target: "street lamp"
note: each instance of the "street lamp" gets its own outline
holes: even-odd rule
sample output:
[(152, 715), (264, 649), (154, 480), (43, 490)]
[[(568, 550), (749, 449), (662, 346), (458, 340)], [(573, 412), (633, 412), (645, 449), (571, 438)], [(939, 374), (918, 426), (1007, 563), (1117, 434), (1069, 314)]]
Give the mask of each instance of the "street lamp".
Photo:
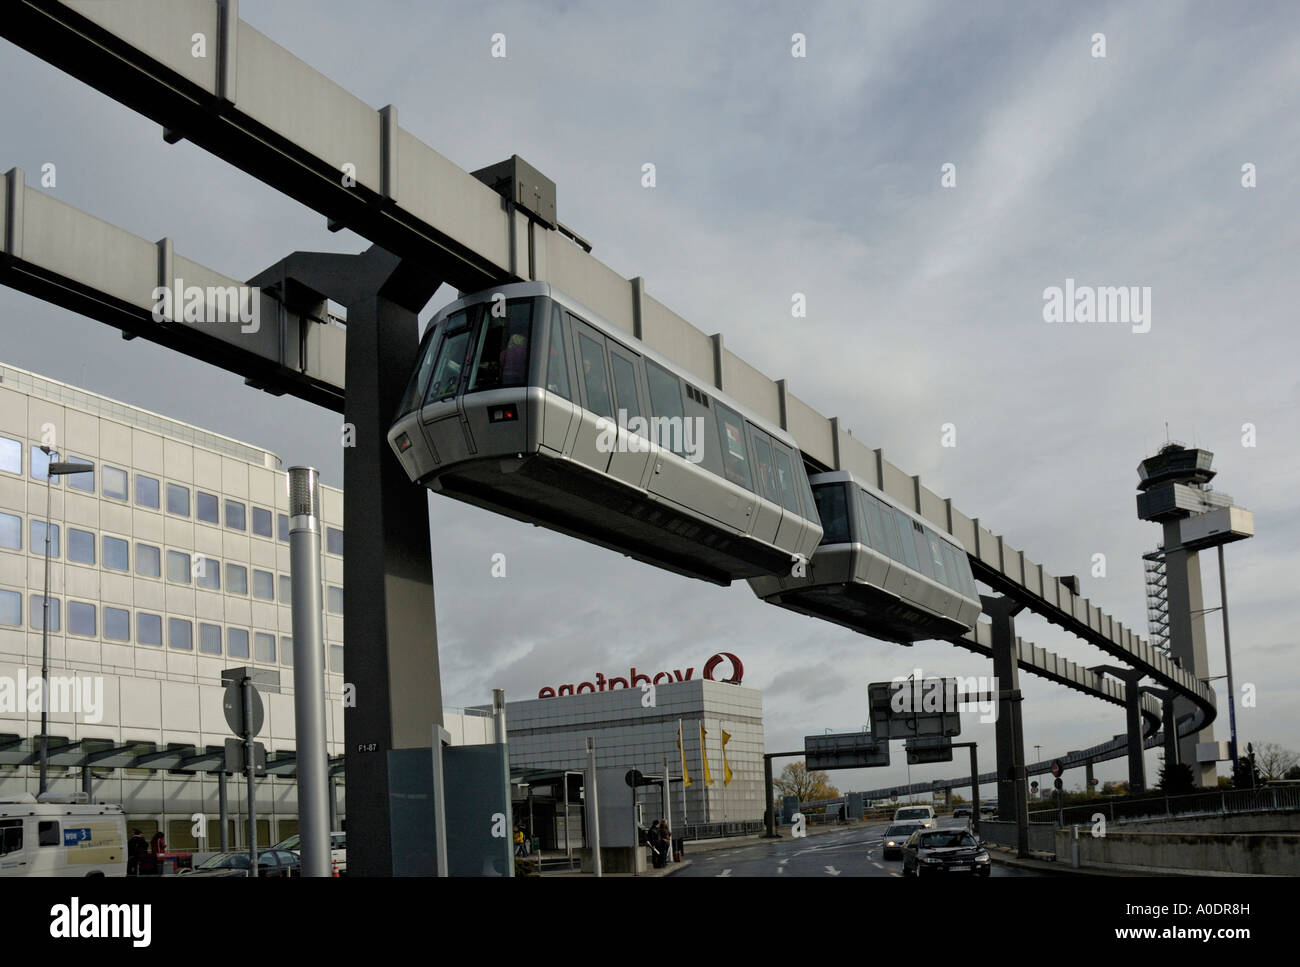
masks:
[(51, 520), (52, 512), (50, 481), (53, 476), (92, 472), (95, 464), (88, 462), (62, 462), (48, 461), (59, 453), (46, 445), (39, 448), (47, 456), (47, 495), (45, 530), (45, 580), (42, 607), (43, 612), (42, 629), (42, 665), (41, 678), (42, 688), (39, 778), (39, 795), (46, 794), (48, 785), (48, 734), (49, 676), (49, 650), (48, 645), (50, 602), (50, 566)]

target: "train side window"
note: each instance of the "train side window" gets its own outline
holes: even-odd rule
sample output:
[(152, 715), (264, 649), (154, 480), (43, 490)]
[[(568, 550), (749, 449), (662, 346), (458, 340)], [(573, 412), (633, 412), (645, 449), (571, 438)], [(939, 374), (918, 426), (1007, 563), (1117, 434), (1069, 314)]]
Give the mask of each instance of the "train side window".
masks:
[(898, 530), (893, 518), (894, 508), (890, 505), (872, 496), (879, 506), (885, 541), (885, 550), (891, 559), (899, 563), (904, 563), (902, 548), (898, 535)]
[(751, 435), (755, 459), (755, 471), (758, 481), (760, 495), (776, 504), (779, 500), (774, 472), (771, 446), (765, 433), (750, 425), (749, 430)]
[(804, 519), (816, 521), (817, 517), (813, 496), (806, 469), (802, 464), (802, 457), (796, 453), (795, 477), (801, 491), (804, 510)]
[(929, 529), (912, 524), (910, 536), (916, 549), (920, 572), (929, 578), (935, 578), (932, 563), (927, 553)]
[(535, 299), (507, 301), (504, 315), (496, 315), (497, 302), (489, 303), (481, 326), (476, 362), (466, 392), (481, 392), (495, 389), (523, 386), (527, 381), (532, 310)]
[(754, 490), (749, 464), (749, 460), (744, 431), (744, 424), (740, 416), (719, 402), (715, 408), (722, 445), (723, 465), (726, 479), (741, 486), (750, 491)]
[(550, 332), (547, 371), (547, 390), (563, 397), (571, 402), (575, 401), (570, 384), (569, 373), (568, 356), (561, 309), (559, 305), (553, 305)]
[(23, 851), (23, 819), (8, 819), (0, 820), (0, 855), (6, 855)]
[(586, 409), (600, 416), (613, 420), (613, 412), (603, 346), (599, 341), (580, 331), (578, 337), (580, 362), (583, 370), (583, 377), (586, 394)]
[(945, 541), (939, 541), (943, 553), (948, 576), (948, 586), (953, 590), (964, 595), (969, 593), (965, 588), (962, 573), (963, 569), (959, 560), (959, 553), (949, 544)]
[(826, 484), (813, 489), (813, 493), (823, 530), (822, 545), (850, 543), (850, 534), (845, 496), (845, 486), (841, 484)]
[(903, 554), (903, 562), (914, 571), (919, 571), (920, 569), (915, 543), (913, 536), (912, 520), (902, 511), (895, 507), (894, 516), (895, 524)]
[(935, 536), (929, 536), (928, 542), (931, 546), (936, 579), (942, 584), (950, 587), (951, 583), (942, 554), (941, 547), (942, 542)]
[(617, 408), (621, 411), (625, 411), (629, 422), (634, 417), (641, 417), (641, 411), (638, 399), (635, 363), (619, 349), (610, 344), (610, 358)]
[(791, 512), (800, 513), (792, 466), (789, 455), (780, 445), (773, 443), (777, 482), (779, 487), (783, 507)]
[(439, 402), (455, 396), (459, 387), (471, 331), (468, 321), (468, 311), (463, 311), (454, 314), (444, 322), (444, 334), (436, 352), (428, 391), (425, 397), (425, 403)]
[(866, 522), (868, 541), (870, 547), (880, 553), (888, 555), (888, 546), (885, 538), (880, 506), (873, 496), (863, 490), (859, 490), (860, 500), (863, 516)]
[(440, 336), (440, 325), (430, 325), (422, 340), (418, 356), (419, 361), (404, 392), (396, 414), (397, 419), (416, 409), (419, 405), (436, 357), (437, 343)]
[(654, 442), (660, 447), (681, 456), (685, 453), (684, 437), (685, 421), (680, 382), (678, 378), (651, 361), (646, 360), (646, 373), (652, 414), (658, 421), (655, 425)]

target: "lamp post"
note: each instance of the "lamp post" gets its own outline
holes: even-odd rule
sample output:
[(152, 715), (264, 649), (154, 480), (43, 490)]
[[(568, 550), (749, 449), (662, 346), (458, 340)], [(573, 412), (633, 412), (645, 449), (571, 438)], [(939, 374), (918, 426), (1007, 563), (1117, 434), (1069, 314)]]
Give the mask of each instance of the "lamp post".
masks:
[(57, 462), (48, 460), (59, 453), (46, 445), (39, 448), (47, 456), (47, 498), (45, 529), (45, 562), (44, 591), (42, 605), (42, 660), (41, 681), (42, 685), (39, 775), (39, 795), (46, 794), (48, 786), (48, 743), (49, 657), (50, 571), (51, 519), (52, 513), (50, 480), (54, 476), (94, 471), (94, 464), (89, 462)]

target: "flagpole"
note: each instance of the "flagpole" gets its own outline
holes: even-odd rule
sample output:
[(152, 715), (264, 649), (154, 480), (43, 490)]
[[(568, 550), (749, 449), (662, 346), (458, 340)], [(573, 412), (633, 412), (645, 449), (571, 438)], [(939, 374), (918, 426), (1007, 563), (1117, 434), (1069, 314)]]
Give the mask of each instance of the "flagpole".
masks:
[(688, 824), (687, 813), (687, 792), (686, 781), (684, 736), (682, 720), (679, 716), (679, 725), (677, 735), (679, 751), (679, 759), (683, 766), (682, 798), (683, 816), (683, 828)]
[(703, 789), (704, 813), (704, 820), (706, 824), (710, 822), (709, 799), (709, 784), (710, 776), (706, 757), (705, 742), (706, 736), (704, 726), (704, 720), (700, 718), (697, 722), (704, 785)]

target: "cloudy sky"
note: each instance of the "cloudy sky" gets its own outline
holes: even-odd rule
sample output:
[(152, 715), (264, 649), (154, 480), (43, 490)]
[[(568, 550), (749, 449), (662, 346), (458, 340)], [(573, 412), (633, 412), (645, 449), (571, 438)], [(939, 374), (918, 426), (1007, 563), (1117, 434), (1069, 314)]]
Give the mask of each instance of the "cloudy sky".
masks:
[[(1300, 468), (1294, 278), (1300, 247), (1300, 9), (1288, 4), (798, 4), (524, 3), (244, 0), (241, 17), (371, 105), (397, 104), (403, 126), (467, 170), (519, 154), (557, 182), (559, 218), (594, 244), (594, 254), (624, 276), (645, 276), (649, 292), (802, 398), (1057, 574), (1079, 573), (1085, 594), (1132, 628), (1146, 632), (1141, 554), (1157, 544), (1158, 528), (1135, 518), (1136, 464), (1169, 436), (1213, 450), (1222, 488), (1255, 513), (1258, 536), (1227, 550), (1236, 678), (1257, 688), (1257, 705), (1238, 709), (1241, 738), (1300, 747), (1295, 484)], [(447, 499), (429, 499), (444, 697), (450, 707), (483, 703), (498, 686), (513, 698), (605, 671), (699, 667), (716, 650), (742, 655), (748, 684), (763, 689), (768, 749), (798, 747), (803, 735), (865, 724), (865, 684), (922, 669), (926, 675), (991, 675), (990, 663), (944, 643), (903, 649), (761, 604), (743, 583), (727, 590), (691, 581)], [(158, 126), (1, 40), (6, 89), (23, 94), (0, 100), (0, 169), (57, 164), (56, 197), (150, 240), (170, 235), (178, 253), (245, 279), (297, 248), (357, 252), (368, 244), (188, 143), (166, 146)], [(260, 395), (233, 376), (12, 291), (0, 288), (0, 360), (276, 450), (288, 463), (312, 463), (341, 485), (338, 417), (303, 403)], [(1104, 740), (1123, 728), (1123, 710), (1028, 677), (1025, 741), (1051, 755)], [(1044, 289), (1076, 284), (1150, 287), (1150, 327), (1044, 322)], [(1023, 637), (1088, 665), (1107, 656), (1031, 615), (1019, 619)], [(834, 776), (841, 789), (903, 781), (906, 765)], [(1218, 613), (1209, 616), (1212, 675), (1223, 673)], [(992, 726), (965, 721), (991, 764)], [(1205, 564), (1206, 607), (1219, 604), (1213, 556)], [(790, 318), (791, 293), (807, 294), (808, 318)], [(490, 577), (491, 554), (507, 554), (507, 578)], [(954, 766), (914, 767), (913, 779), (938, 778)], [(1122, 759), (1098, 769), (1101, 779), (1125, 777)], [(657, 187), (641, 187), (641, 165), (656, 164)], [(942, 424), (955, 423), (957, 447), (941, 447)], [(507, 57), (490, 56), (495, 32), (507, 35)], [(1106, 555), (1106, 576), (1089, 576), (1094, 553)], [(806, 58), (790, 54), (795, 32), (806, 35)], [(455, 296), (444, 287), (422, 318)], [(1258, 444), (1242, 446), (1247, 422)]]

